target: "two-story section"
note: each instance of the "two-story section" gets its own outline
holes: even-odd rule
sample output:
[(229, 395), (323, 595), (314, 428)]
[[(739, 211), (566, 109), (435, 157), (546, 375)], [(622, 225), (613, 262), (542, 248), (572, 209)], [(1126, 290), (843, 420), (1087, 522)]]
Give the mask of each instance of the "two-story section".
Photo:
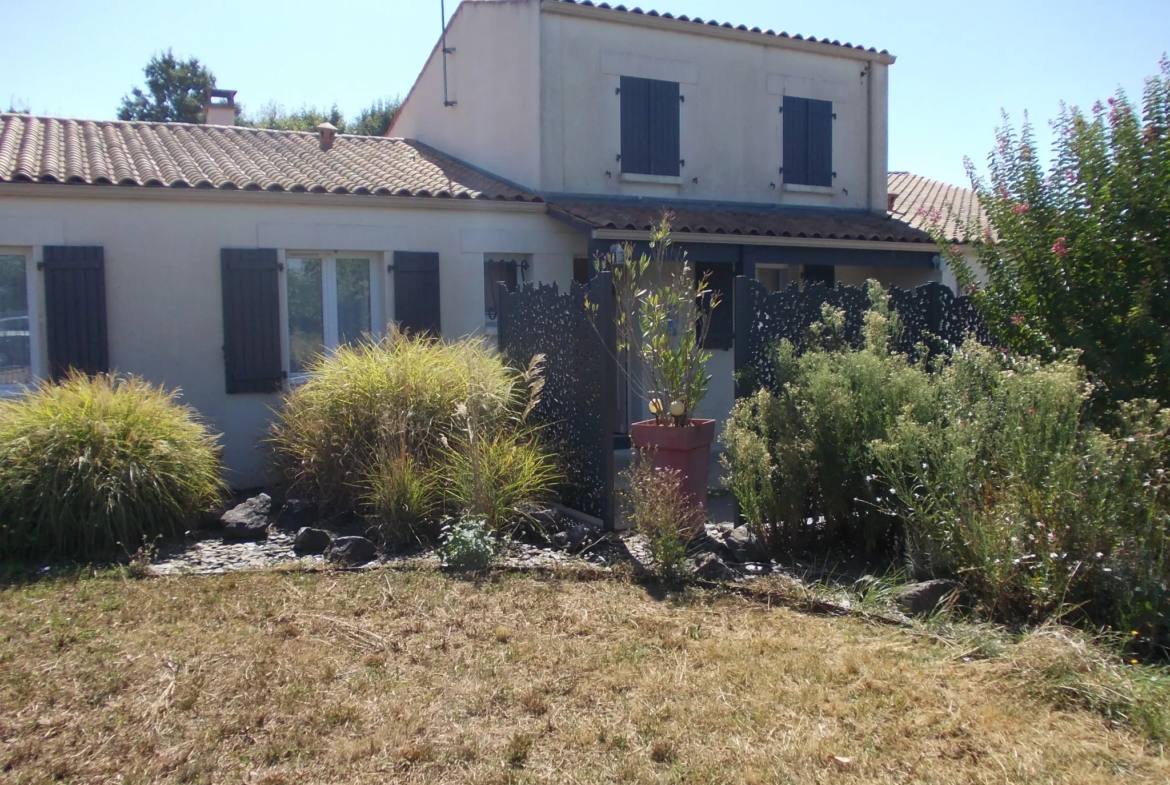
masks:
[[(586, 276), (594, 259), (627, 242), (642, 251), (663, 211), (671, 211), (674, 241), (723, 298), (709, 337), (714, 377), (705, 413), (721, 419), (732, 406), (734, 276), (756, 277), (769, 290), (812, 284), (862, 284), (868, 277), (907, 288), (938, 278), (936, 250), (926, 233), (888, 215), (888, 74), (895, 57), (876, 48), (586, 0), (464, 0), (446, 27), (389, 133), (423, 142), (539, 196), (547, 203), (549, 216), (581, 231), (583, 241), (575, 275)], [(485, 310), (490, 324), (492, 281), (520, 282), (513, 265), (485, 258)], [(523, 249), (499, 249), (519, 259)]]

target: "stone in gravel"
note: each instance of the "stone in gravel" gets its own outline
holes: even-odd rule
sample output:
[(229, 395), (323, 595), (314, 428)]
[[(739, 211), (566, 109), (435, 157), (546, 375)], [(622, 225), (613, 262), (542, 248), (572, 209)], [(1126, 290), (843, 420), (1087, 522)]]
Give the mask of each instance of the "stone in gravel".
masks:
[(707, 552), (699, 555), (694, 561), (694, 568), (696, 576), (704, 580), (719, 581), (734, 580), (735, 574), (725, 562), (714, 554)]
[(325, 555), (329, 561), (347, 566), (358, 566), (363, 565), (375, 559), (377, 555), (377, 549), (374, 543), (367, 538), (356, 536), (346, 536), (335, 539)]
[(552, 535), (551, 540), (553, 547), (559, 550), (563, 550), (569, 547), (570, 543), (570, 537), (568, 533), (562, 531), (560, 532), (556, 532)]
[(300, 555), (316, 555), (325, 553), (331, 546), (333, 539), (331, 534), (325, 530), (308, 527), (302, 527), (297, 532), (293, 546), (294, 551)]
[(762, 553), (762, 547), (756, 537), (746, 525), (735, 528), (724, 534), (723, 543), (737, 561), (742, 562), (755, 561)]
[(223, 538), (228, 541), (248, 541), (266, 538), (269, 524), (268, 517), (271, 506), (271, 498), (266, 494), (262, 493), (257, 496), (249, 499), (223, 514), (221, 518)]
[(576, 551), (590, 544), (601, 537), (603, 532), (597, 528), (583, 523), (576, 523), (568, 528), (567, 532), (570, 550)]
[(940, 579), (905, 585), (894, 592), (894, 599), (899, 608), (905, 613), (913, 615), (926, 615), (934, 612), (943, 600), (953, 593), (960, 585), (954, 581)]
[(289, 499), (284, 503), (276, 517), (276, 526), (291, 530), (300, 530), (317, 522), (318, 516), (316, 507), (308, 502), (300, 499)]

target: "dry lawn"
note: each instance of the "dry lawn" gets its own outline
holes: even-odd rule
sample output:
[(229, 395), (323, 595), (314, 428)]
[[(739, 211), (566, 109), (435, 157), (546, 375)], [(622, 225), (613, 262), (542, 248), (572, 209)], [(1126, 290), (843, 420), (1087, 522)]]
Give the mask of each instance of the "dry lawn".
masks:
[(965, 662), (950, 650), (903, 630), (846, 619), (825, 619), (732, 598), (697, 595), (660, 599), (638, 586), (505, 576), (477, 583), (420, 571), (359, 574), (268, 574), (131, 581), (108, 577), (43, 583), (0, 590), (0, 782), (235, 783), (465, 782), (648, 783), (1088, 783), (1143, 780), (1166, 783), (1170, 767), (1162, 751), (1089, 711), (1059, 710), (1029, 695), (999, 661)]

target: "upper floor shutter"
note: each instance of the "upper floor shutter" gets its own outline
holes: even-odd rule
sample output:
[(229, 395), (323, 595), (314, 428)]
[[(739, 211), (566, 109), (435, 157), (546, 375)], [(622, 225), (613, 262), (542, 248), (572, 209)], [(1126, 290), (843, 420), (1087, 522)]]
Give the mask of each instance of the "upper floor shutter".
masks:
[(680, 176), (680, 83), (623, 76), (621, 80), (621, 110), (622, 172), (627, 173), (669, 176)]
[(78, 246), (45, 246), (43, 254), (47, 339), (50, 377), (55, 381), (64, 378), (71, 368), (89, 374), (108, 372), (109, 366), (104, 271), (104, 251), (102, 247)]
[(651, 174), (649, 97), (650, 93), (649, 80), (623, 76), (620, 81), (621, 115), (621, 171), (627, 173)]
[(676, 177), (680, 175), (680, 87), (678, 83), (656, 80), (649, 80), (650, 86), (649, 92), (650, 164), (650, 174)]
[(783, 109), (783, 155), (784, 179), (785, 183), (821, 186), (832, 186), (832, 102), (785, 95)]
[(419, 334), (425, 333), (437, 337), (441, 334), (439, 254), (428, 252), (394, 252), (394, 317), (401, 330)]
[(281, 324), (279, 308), (279, 268), (276, 249), (221, 249), (221, 265), (223, 304), (225, 376), (227, 394), (275, 392), (282, 388), (283, 364), (281, 354)]

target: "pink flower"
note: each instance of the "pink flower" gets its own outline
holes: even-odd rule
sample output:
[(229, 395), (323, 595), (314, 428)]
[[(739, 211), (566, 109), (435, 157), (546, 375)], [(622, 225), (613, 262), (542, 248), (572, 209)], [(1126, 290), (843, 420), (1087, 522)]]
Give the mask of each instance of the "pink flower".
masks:
[(1052, 247), (1052, 251), (1058, 256), (1056, 257), (1063, 259), (1068, 253), (1065, 237), (1062, 236), (1058, 238)]
[(958, 245), (953, 245), (948, 251), (953, 255), (958, 255), (962, 252)]
[(1107, 99), (1107, 104), (1112, 108), (1115, 104), (1115, 99), (1111, 97)]
[(1015, 315), (1011, 317), (1011, 322), (1013, 326), (1019, 326), (1023, 325), (1025, 320), (1023, 316), (1019, 315)]
[(975, 285), (968, 283), (965, 288), (967, 294), (970, 295), (975, 293), (976, 289)]
[(1008, 196), (1008, 192), (1006, 186), (1001, 186), (997, 188), (997, 192), (999, 196), (1006, 199)]
[(1147, 286), (1151, 283), (1149, 278), (1143, 278), (1141, 281), (1141, 285), (1143, 286)]
[(1014, 205), (1012, 208), (1012, 212), (1016, 215), (1022, 215), (1026, 213), (1030, 207), (1030, 203), (1024, 202), (1025, 203)]

